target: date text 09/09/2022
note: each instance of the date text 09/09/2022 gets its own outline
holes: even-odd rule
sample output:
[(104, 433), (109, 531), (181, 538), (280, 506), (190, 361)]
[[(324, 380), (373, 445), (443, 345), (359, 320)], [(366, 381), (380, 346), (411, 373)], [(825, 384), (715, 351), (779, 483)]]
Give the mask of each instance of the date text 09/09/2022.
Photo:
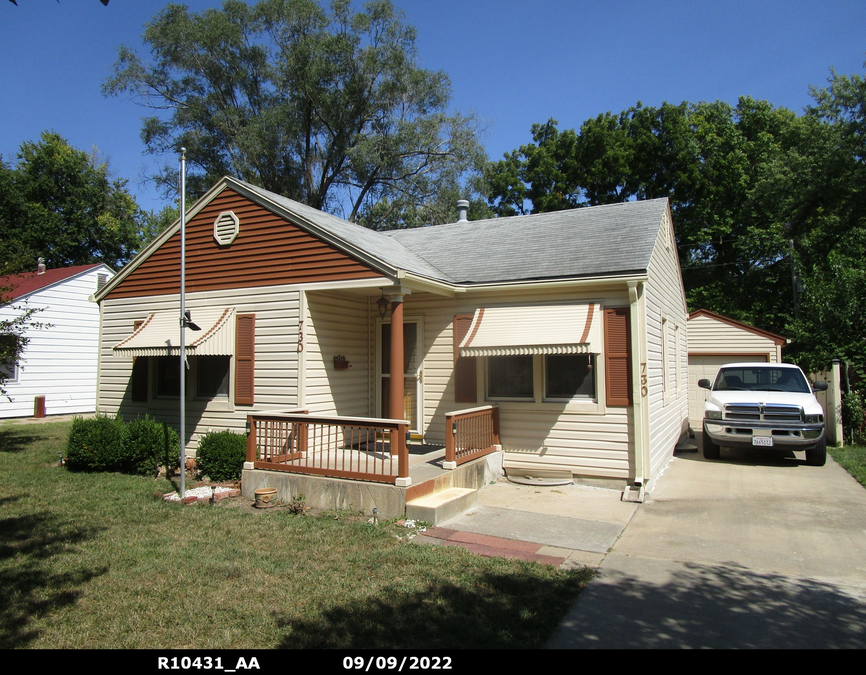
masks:
[[(355, 657), (347, 656), (342, 659), (343, 669), (349, 671), (377, 672), (391, 670), (399, 672), (417, 670), (452, 670), (452, 658), (447, 656), (404, 656), (400, 657), (388, 656)], [(244, 658), (240, 657), (234, 662), (234, 667), (227, 662), (224, 666), (222, 657), (157, 657), (157, 668), (161, 670), (215, 670), (229, 673), (246, 670), (261, 670), (257, 657)]]

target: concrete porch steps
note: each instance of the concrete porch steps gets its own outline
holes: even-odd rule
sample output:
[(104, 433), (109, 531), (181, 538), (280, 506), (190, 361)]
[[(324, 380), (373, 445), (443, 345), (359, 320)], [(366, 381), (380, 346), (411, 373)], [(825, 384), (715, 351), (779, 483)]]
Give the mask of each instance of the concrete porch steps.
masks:
[(478, 489), (455, 487), (451, 487), (413, 500), (406, 503), (406, 518), (420, 520), (436, 525), (454, 517), (477, 505)]

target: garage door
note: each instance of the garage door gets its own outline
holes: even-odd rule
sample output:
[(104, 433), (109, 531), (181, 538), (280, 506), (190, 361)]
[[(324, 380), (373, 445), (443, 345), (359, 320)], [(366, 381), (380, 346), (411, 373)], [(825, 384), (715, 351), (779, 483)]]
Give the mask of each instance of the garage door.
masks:
[(714, 381), (720, 367), (726, 363), (741, 362), (765, 362), (769, 360), (767, 354), (750, 354), (730, 355), (690, 355), (688, 360), (689, 378), (689, 417), (692, 430), (701, 430), (704, 404), (709, 391), (699, 388), (697, 384), (698, 380), (705, 378)]

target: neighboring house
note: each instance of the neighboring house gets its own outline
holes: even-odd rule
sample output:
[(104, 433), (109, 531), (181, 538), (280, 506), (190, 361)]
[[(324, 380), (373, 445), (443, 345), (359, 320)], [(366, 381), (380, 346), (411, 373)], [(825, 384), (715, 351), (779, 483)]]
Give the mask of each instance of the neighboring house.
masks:
[(688, 323), (689, 414), (690, 424), (693, 431), (701, 431), (704, 405), (709, 392), (697, 386), (698, 380), (705, 378), (713, 381), (720, 367), (725, 363), (754, 361), (778, 363), (782, 362), (781, 350), (790, 340), (775, 334), (706, 310), (700, 309), (689, 314)]
[(45, 270), (41, 265), (38, 271), (14, 275), (0, 279), (0, 286), (12, 288), (3, 297), (13, 301), (0, 309), (0, 318), (12, 318), (21, 314), (20, 308), (35, 308), (40, 310), (31, 319), (47, 327), (29, 330), (23, 335), (30, 340), (18, 362), (3, 364), (6, 380), (4, 387), (9, 398), (0, 397), (0, 418), (33, 416), (35, 397), (44, 396), (46, 415), (94, 412), (96, 405), (96, 387), (99, 346), (99, 307), (93, 299), (94, 293), (114, 275), (114, 271), (103, 263)]
[[(497, 405), (505, 470), (518, 475), (590, 477), (643, 486), (664, 467), (687, 428), (687, 312), (668, 201), (659, 199), (543, 214), (467, 222), (378, 233), (237, 180), (223, 178), (188, 213), (186, 227), (186, 305), (199, 331), (186, 330), (188, 452), (209, 429), (243, 431), (248, 418), (270, 411), (303, 409), (314, 415), (406, 419), (413, 437), (432, 444), (446, 443), (445, 413), (491, 403)], [(178, 424), (179, 228), (178, 222), (149, 245), (97, 295), (102, 312), (98, 410), (127, 416), (147, 413)], [(390, 378), (402, 360), (403, 378)]]

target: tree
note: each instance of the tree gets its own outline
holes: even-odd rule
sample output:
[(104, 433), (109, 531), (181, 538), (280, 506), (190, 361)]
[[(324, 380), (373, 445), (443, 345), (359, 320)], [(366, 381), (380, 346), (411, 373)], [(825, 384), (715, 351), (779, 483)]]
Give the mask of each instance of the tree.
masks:
[[(129, 48), (121, 47), (113, 76), (102, 85), (105, 95), (129, 94), (137, 103), (166, 113), (145, 118), (141, 135), (150, 153), (176, 155), (180, 147), (187, 147), (189, 193), (197, 197), (222, 175), (231, 175), (320, 209), (339, 211), (374, 228), (399, 225), (401, 212), (426, 205), (436, 193), (439, 182), (459, 180), (483, 159), (474, 118), (447, 114), (451, 86), (445, 73), (425, 70), (416, 65), (415, 32), (388, 0), (373, 0), (354, 13), (348, 0), (334, 0), (327, 12), (312, 0), (264, 0), (253, 6), (237, 0), (226, 0), (220, 9), (194, 14), (181, 5), (169, 5), (147, 25), (143, 40), (153, 57), (147, 62)], [(173, 160), (156, 179), (168, 188), (178, 181)], [(385, 200), (398, 209), (373, 209)]]
[(25, 142), (21, 145), (16, 166), (10, 166), (0, 160), (0, 248), (14, 251), (22, 269), (31, 269), (38, 257), (44, 257), (49, 268), (103, 262), (114, 268), (122, 266), (138, 251), (144, 242), (146, 216), (126, 189), (126, 180), (110, 179), (107, 165), (96, 158), (71, 147), (65, 139), (53, 132), (44, 132), (38, 142)]
[(702, 307), (780, 332), (791, 318), (788, 225), (797, 191), (792, 188), (806, 175), (809, 163), (800, 154), (805, 140), (817, 125), (766, 102), (743, 97), (735, 108), (722, 102), (645, 107), (639, 104), (619, 114), (607, 113), (586, 121), (579, 130), (560, 131), (555, 120), (532, 127), (533, 141), (486, 168), (489, 203), (500, 214), (547, 211), (666, 196), (670, 199), (689, 304), (694, 308)]
[(807, 117), (824, 131), (823, 135), (810, 137), (812, 162), (810, 180), (802, 185), (802, 196), (792, 222), (798, 241), (798, 262), (804, 288), (801, 298), (802, 313), (792, 324), (798, 352), (811, 369), (824, 368), (832, 358), (840, 358), (860, 376), (862, 382), (866, 377), (866, 220), (866, 80), (859, 75), (844, 76), (832, 71), (827, 88), (812, 88), (814, 104), (807, 109)]

